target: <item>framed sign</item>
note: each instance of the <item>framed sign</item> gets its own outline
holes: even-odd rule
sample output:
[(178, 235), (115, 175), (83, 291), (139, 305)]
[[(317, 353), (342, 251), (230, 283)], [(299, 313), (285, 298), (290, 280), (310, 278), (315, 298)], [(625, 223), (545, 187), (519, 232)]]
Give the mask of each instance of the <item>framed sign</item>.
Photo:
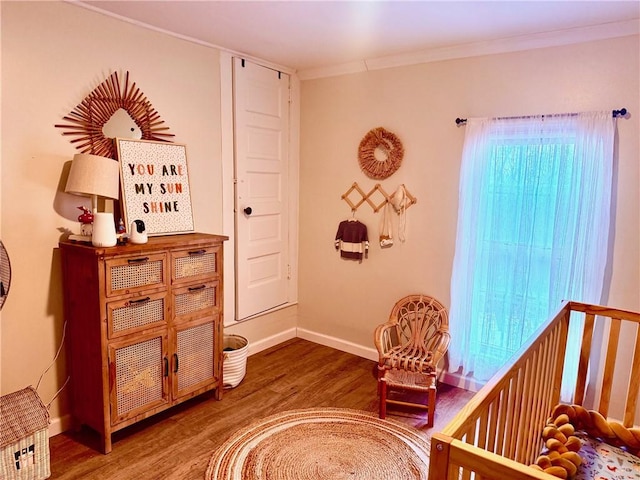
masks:
[(123, 215), (126, 227), (130, 230), (131, 221), (143, 220), (148, 235), (160, 235), (192, 232), (194, 228), (186, 153), (186, 145), (153, 141), (116, 138), (117, 150), (121, 174), (121, 199)]

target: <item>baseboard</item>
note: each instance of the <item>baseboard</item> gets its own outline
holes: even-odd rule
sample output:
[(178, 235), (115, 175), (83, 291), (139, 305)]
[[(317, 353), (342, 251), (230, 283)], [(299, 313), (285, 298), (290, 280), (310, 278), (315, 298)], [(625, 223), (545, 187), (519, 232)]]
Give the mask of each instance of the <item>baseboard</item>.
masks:
[(376, 348), (369, 348), (337, 338), (304, 329), (298, 328), (297, 331), (297, 337), (336, 349), (344, 352), (353, 354), (370, 360), (377, 361), (378, 359), (378, 354)]
[[(374, 361), (378, 362), (378, 351), (374, 348), (369, 348), (334, 337), (303, 329), (297, 328), (297, 337), (340, 350), (344, 352), (349, 353)], [(446, 384), (475, 392), (479, 391), (485, 384), (473, 378), (455, 373), (441, 372), (439, 375), (439, 381)]]
[(264, 338), (258, 341), (253, 342), (249, 342), (248, 356), (250, 356), (277, 345), (293, 338), (296, 338), (296, 328), (294, 327), (287, 330), (278, 333), (269, 337)]
[(72, 422), (71, 416), (72, 415), (68, 414), (61, 417), (55, 417), (51, 419), (48, 429), (49, 437), (52, 437), (70, 429)]
[(472, 377), (460, 375), (459, 373), (441, 372), (439, 379), (440, 381), (447, 384), (474, 392), (478, 392), (485, 384)]

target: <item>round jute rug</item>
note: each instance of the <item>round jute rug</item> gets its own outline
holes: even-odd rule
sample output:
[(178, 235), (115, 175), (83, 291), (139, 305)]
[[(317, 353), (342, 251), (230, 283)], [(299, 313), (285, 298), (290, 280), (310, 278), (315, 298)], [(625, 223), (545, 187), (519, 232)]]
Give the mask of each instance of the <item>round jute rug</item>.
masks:
[(427, 479), (430, 444), (417, 430), (394, 421), (380, 419), (367, 412), (347, 409), (328, 408), (289, 411), (264, 418), (237, 432), (213, 454), (206, 472), (206, 480), (319, 480), (348, 479), (377, 480), (402, 480)]

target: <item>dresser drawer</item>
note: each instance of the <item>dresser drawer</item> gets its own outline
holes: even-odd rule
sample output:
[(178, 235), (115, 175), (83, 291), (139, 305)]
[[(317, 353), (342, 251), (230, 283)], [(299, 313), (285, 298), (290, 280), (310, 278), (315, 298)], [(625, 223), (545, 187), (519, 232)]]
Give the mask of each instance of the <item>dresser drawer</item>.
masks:
[(159, 288), (166, 288), (167, 284), (167, 256), (163, 253), (128, 257), (106, 260), (106, 295), (109, 297), (113, 296), (138, 292), (148, 289)]
[(169, 311), (166, 292), (154, 293), (156, 294), (142, 295), (138, 297), (115, 301), (107, 304), (108, 335), (110, 339), (158, 326), (166, 326), (169, 315)]
[(219, 285), (217, 281), (212, 281), (173, 289), (173, 297), (174, 313), (176, 320), (181, 320), (201, 316), (207, 312), (217, 311), (219, 308)]
[(210, 279), (219, 276), (220, 262), (220, 247), (204, 247), (186, 250), (174, 251), (171, 253), (172, 275), (172, 283), (185, 283), (203, 279)]

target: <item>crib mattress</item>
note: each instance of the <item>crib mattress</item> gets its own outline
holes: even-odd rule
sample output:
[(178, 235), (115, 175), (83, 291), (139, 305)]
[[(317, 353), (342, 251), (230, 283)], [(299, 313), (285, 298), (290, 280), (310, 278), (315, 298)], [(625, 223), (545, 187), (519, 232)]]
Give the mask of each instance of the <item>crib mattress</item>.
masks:
[(580, 438), (583, 444), (578, 454), (582, 457), (583, 462), (579, 467), (574, 480), (640, 480), (640, 457), (634, 455), (620, 448), (608, 444), (598, 439), (593, 438), (583, 433), (576, 432), (576, 436)]

